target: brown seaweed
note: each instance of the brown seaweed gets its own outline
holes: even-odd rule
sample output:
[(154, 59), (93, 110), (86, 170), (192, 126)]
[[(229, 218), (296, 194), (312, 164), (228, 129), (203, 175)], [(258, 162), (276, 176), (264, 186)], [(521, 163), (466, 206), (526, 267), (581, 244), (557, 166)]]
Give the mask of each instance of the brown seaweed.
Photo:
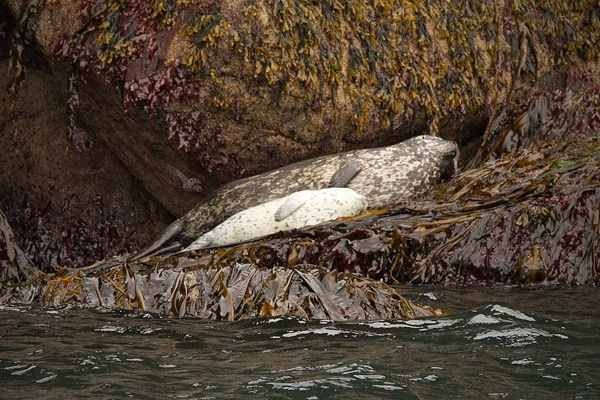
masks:
[(41, 304), (54, 307), (61, 307), (71, 305), (143, 311), (168, 315), (191, 316), (232, 321), (263, 316), (296, 316), (302, 318), (328, 319), (337, 321), (391, 318), (413, 318), (425, 316), (440, 315), (442, 311), (408, 301), (386, 284), (353, 274), (345, 274), (305, 264), (292, 267), (261, 268), (251, 264), (235, 264), (230, 267), (203, 266), (192, 259), (181, 257), (172, 257), (155, 264), (100, 264), (81, 270), (64, 271), (60, 274), (5, 288), (0, 298), (4, 304), (11, 303)]
[(34, 280), (43, 276), (44, 274), (29, 260), (24, 252), (18, 246), (13, 232), (4, 213), (0, 209), (0, 290), (4, 284), (11, 282), (21, 282)]
[(189, 255), (202, 265), (215, 266), (231, 266), (235, 263), (252, 263), (265, 268), (292, 267), (299, 264), (310, 263), (332, 270), (356, 273), (376, 279), (391, 281), (422, 283), (458, 282), (463, 283), (491, 282), (514, 283), (597, 283), (600, 270), (598, 224), (600, 209), (600, 142), (593, 136), (536, 150), (524, 149), (514, 154), (507, 154), (476, 169), (465, 171), (446, 184), (436, 187), (433, 194), (435, 201), (405, 202), (398, 208), (376, 213), (372, 212), (355, 218), (276, 234), (252, 243), (247, 243), (222, 249), (204, 250)]
[[(409, 2), (377, 1), (373, 2), (263, 0), (228, 3), (214, 0), (192, 1), (176, 0), (140, 1), (84, 0), (79, 3), (76, 17), (84, 24), (82, 29), (65, 37), (56, 48), (55, 56), (72, 61), (73, 68), (84, 80), (88, 71), (96, 72), (113, 84), (121, 95), (124, 106), (140, 106), (166, 123), (169, 136), (175, 138), (184, 150), (203, 149), (205, 166), (208, 171), (217, 167), (233, 171), (231, 156), (215, 157), (222, 144), (219, 132), (207, 124), (212, 115), (232, 111), (247, 107), (239, 92), (240, 85), (256, 80), (247, 89), (258, 86), (272, 92), (273, 97), (299, 100), (300, 107), (327, 114), (325, 119), (336, 120), (340, 104), (352, 110), (349, 116), (358, 130), (371, 126), (378, 129), (414, 125), (415, 119), (424, 120), (433, 134), (440, 133), (439, 122), (444, 117), (482, 110), (492, 115), (487, 141), (492, 141), (496, 128), (507, 118), (508, 109), (519, 96), (522, 86), (532, 90), (550, 69), (566, 62), (580, 64), (598, 59), (600, 45), (600, 13), (595, 0), (549, 1)], [(51, 8), (57, 5), (40, 1), (38, 8)], [(15, 77), (21, 75), (16, 64)]]
[(126, 263), (123, 258), (105, 260), (81, 269), (63, 269), (54, 274), (44, 275), (31, 263), (17, 245), (4, 214), (0, 211), (0, 304), (36, 304), (54, 307), (75, 305), (109, 309), (121, 309), (181, 316), (192, 316), (215, 319), (237, 320), (262, 316), (293, 316), (341, 321), (346, 320), (393, 318), (414, 318), (423, 316), (440, 315), (442, 311), (408, 301), (386, 284), (355, 274), (346, 274), (307, 264), (285, 267), (265, 268), (250, 264), (235, 263), (230, 266), (206, 266), (189, 257), (173, 256), (150, 263)]

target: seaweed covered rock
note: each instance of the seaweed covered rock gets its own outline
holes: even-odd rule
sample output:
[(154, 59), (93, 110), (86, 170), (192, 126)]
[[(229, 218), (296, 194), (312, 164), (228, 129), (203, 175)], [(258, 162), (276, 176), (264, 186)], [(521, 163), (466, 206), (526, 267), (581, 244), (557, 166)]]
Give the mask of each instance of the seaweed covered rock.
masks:
[(335, 321), (392, 318), (413, 318), (425, 316), (440, 315), (441, 311), (413, 303), (399, 295), (395, 290), (383, 283), (353, 274), (345, 274), (309, 265), (300, 265), (293, 268), (261, 268), (251, 264), (236, 264), (230, 267), (206, 267), (187, 257), (171, 257), (153, 265), (143, 264), (99, 264), (78, 271), (74, 270), (5, 289), (0, 299), (3, 303), (40, 304), (56, 307), (71, 305), (145, 311), (167, 315), (190, 316), (214, 319), (236, 320), (266, 316), (296, 316), (302, 318), (327, 319)]
[[(536, 87), (538, 80), (563, 61), (582, 64), (598, 59), (600, 18), (597, 2), (590, 0), (548, 2), (544, 1), (422, 2), (342, 2), (331, 0), (182, 1), (178, 0), (142, 1), (34, 1), (27, 5), (21, 23), (36, 26), (36, 36), (43, 50), (70, 59), (81, 74), (92, 70), (104, 76), (121, 91), (124, 104), (137, 104), (168, 122), (170, 136), (176, 136), (182, 148), (224, 148), (240, 138), (251, 145), (252, 129), (261, 128), (260, 134), (270, 136), (267, 131), (274, 128), (283, 137), (280, 146), (294, 146), (291, 130), (306, 144), (316, 140), (341, 141), (350, 135), (386, 135), (381, 129), (392, 126), (407, 132), (413, 119), (429, 123), (431, 131), (437, 132), (440, 118), (508, 101), (516, 86)], [(220, 135), (212, 135), (205, 130), (218, 121), (222, 129)], [(50, 18), (67, 17), (69, 24), (48, 24)], [(228, 163), (215, 157), (211, 164), (226, 167)]]
[[(590, 68), (597, 73), (599, 18), (596, 0), (561, 1), (397, 2), (278, 0), (230, 1), (0, 0), (0, 59), (10, 74), (0, 73), (0, 83), (10, 89), (0, 100), (0, 146), (14, 150), (0, 154), (3, 173), (0, 177), (0, 201), (32, 260), (49, 272), (61, 266), (82, 266), (101, 258), (134, 250), (221, 184), (311, 157), (359, 148), (390, 144), (429, 131), (460, 142), (464, 154), (477, 147), (488, 120), (500, 123), (505, 105), (527, 101), (538, 89), (575, 88), (580, 84), (569, 72)], [(64, 225), (58, 219), (65, 207)], [(64, 233), (68, 249), (62, 252)], [(488, 135), (485, 148), (494, 140)]]
[(123, 258), (105, 260), (81, 269), (64, 268), (56, 274), (43, 274), (26, 257), (16, 244), (14, 236), (4, 214), (0, 210), (0, 304), (25, 304), (58, 307), (73, 305), (152, 312), (167, 315), (190, 316), (215, 319), (237, 320), (262, 316), (296, 316), (302, 318), (328, 319), (337, 321), (350, 320), (405, 318), (440, 315), (442, 311), (408, 301), (386, 284), (355, 274), (346, 274), (313, 265), (298, 265), (292, 268), (265, 268), (250, 264), (235, 263), (230, 266), (207, 266), (194, 259), (183, 256), (171, 256), (149, 263), (126, 263)]
[[(529, 103), (520, 103), (509, 109), (504, 120), (493, 131), (481, 152), (488, 161), (481, 166), (463, 171), (448, 182), (434, 187), (432, 200), (403, 202), (389, 211), (374, 212), (359, 218), (282, 233), (253, 244), (245, 244), (227, 249), (198, 252), (205, 265), (225, 265), (234, 262), (249, 262), (271, 267), (311, 263), (335, 270), (358, 273), (378, 279), (420, 283), (465, 283), (494, 282), (529, 284), (554, 282), (574, 284), (599, 282), (600, 209), (600, 83), (597, 76), (583, 74), (579, 92), (567, 88), (533, 95)], [(476, 156), (471, 163), (479, 164)]]
[(514, 283), (541, 283), (545, 282), (582, 283), (598, 283), (600, 268), (599, 256), (600, 236), (599, 218), (600, 208), (600, 144), (595, 137), (589, 140), (573, 142), (553, 147), (543, 152), (522, 151), (516, 156), (504, 157), (466, 174), (445, 189), (444, 197), (455, 202), (436, 208), (444, 215), (439, 225), (427, 227), (421, 234), (431, 249), (428, 255), (420, 259), (406, 276), (417, 282), (458, 282), (496, 281)]

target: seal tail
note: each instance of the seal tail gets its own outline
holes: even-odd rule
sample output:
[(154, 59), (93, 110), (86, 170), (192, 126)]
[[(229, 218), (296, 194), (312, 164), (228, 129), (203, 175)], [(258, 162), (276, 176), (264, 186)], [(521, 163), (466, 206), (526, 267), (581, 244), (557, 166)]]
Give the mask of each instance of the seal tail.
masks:
[(205, 234), (192, 243), (192, 244), (184, 249), (182, 250), (185, 252), (187, 251), (198, 250), (210, 247), (212, 244), (215, 238), (215, 233), (212, 231), (210, 231)]
[(134, 261), (153, 256), (157, 256), (169, 252), (181, 250), (184, 246), (179, 242), (175, 240), (181, 233), (183, 231), (184, 223), (183, 219), (177, 219), (166, 228), (156, 240), (132, 256), (128, 261)]

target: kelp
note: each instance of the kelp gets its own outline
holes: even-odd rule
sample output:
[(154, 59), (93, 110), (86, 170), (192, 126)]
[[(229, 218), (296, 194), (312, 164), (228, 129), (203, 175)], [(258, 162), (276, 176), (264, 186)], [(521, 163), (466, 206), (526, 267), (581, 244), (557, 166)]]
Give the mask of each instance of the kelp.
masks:
[(133, 310), (156, 313), (164, 315), (189, 316), (233, 321), (256, 317), (293, 316), (309, 319), (326, 319), (338, 321), (390, 318), (413, 318), (425, 316), (441, 315), (441, 311), (409, 301), (386, 284), (353, 274), (345, 274), (311, 265), (298, 265), (292, 268), (261, 268), (251, 264), (236, 264), (230, 267), (202, 266), (192, 259), (184, 257), (171, 257), (152, 264), (131, 264), (115, 261), (105, 261), (81, 270), (71, 270), (23, 284), (5, 288), (0, 300), (3, 304), (39, 304), (55, 307), (75, 305), (99, 308)]
[(566, 80), (574, 82), (573, 86), (568, 84), (562, 87), (543, 90), (538, 89), (517, 94), (515, 101), (501, 111), (491, 120), (483, 138), (483, 143), (475, 156), (467, 163), (467, 167), (479, 166), (482, 162), (497, 158), (500, 154), (513, 153), (523, 148), (533, 148), (542, 146), (547, 142), (566, 142), (576, 140), (580, 137), (593, 136), (600, 128), (600, 84), (597, 73), (590, 69), (578, 71), (567, 71)]
[(407, 276), (413, 282), (458, 282), (495, 281), (514, 283), (598, 283), (600, 268), (598, 248), (600, 241), (598, 220), (600, 211), (600, 144), (595, 137), (550, 147), (542, 152), (523, 150), (515, 155), (504, 156), (477, 169), (466, 173), (444, 187), (444, 193), (439, 192), (437, 197), (453, 201), (437, 207), (445, 216), (460, 215), (463, 221), (447, 225), (441, 231), (432, 232), (428, 242), (432, 249)]
[(53, 307), (82, 306), (114, 310), (121, 309), (180, 316), (191, 316), (232, 321), (263, 316), (296, 316), (302, 318), (326, 319), (338, 321), (371, 319), (408, 318), (441, 315), (442, 311), (407, 300), (386, 284), (355, 274), (346, 274), (306, 264), (289, 267), (264, 268), (251, 263), (245, 264), (235, 263), (230, 266), (206, 266), (189, 257), (173, 256), (152, 262), (126, 263), (124, 256), (100, 261), (93, 265), (79, 269), (64, 268), (55, 274), (44, 274), (31, 263), (17, 245), (5, 215), (0, 210), (0, 304), (18, 304), (41, 305)]

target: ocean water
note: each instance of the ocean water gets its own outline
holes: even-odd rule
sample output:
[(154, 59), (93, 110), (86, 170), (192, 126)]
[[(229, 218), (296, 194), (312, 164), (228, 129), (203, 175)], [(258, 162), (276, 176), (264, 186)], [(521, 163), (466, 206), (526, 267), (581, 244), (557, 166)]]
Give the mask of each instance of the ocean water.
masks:
[(345, 323), (287, 318), (258, 319), (232, 323), (191, 318), (164, 317), (142, 313), (117, 312), (76, 308), (59, 311), (45, 308), (0, 307), (0, 399), (137, 398), (213, 399), (226, 398), (317, 399), (356, 399), (375, 398), (412, 399), (458, 398), (521, 399), (600, 399), (600, 292), (594, 287), (547, 287), (543, 288), (396, 286), (408, 298), (451, 311), (452, 315), (407, 321), (393, 320)]

